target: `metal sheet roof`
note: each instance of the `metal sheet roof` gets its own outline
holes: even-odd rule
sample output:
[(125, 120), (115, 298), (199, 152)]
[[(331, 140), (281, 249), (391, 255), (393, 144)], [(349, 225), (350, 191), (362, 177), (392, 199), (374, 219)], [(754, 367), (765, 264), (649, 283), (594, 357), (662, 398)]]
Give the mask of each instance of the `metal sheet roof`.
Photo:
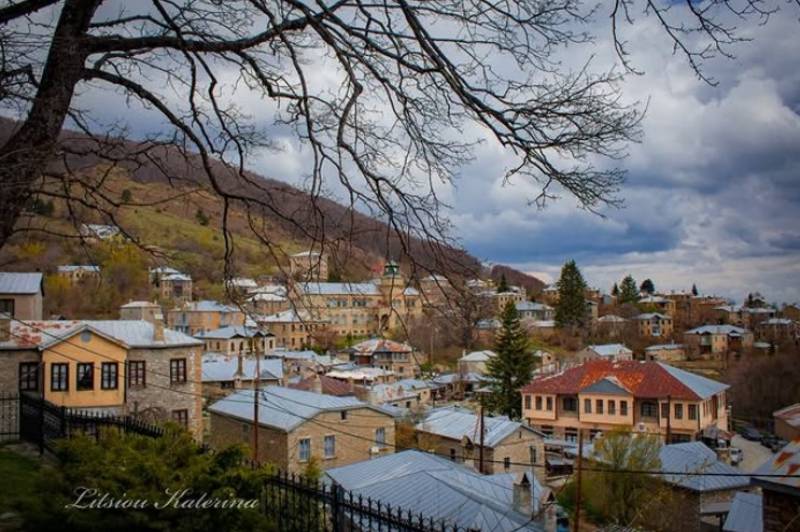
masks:
[(261, 329), (243, 326), (227, 326), (214, 330), (205, 332), (201, 332), (195, 335), (196, 338), (205, 340), (208, 339), (230, 339), (235, 337), (248, 338), (259, 336), (265, 336), (269, 334), (260, 330)]
[(763, 499), (761, 493), (741, 492), (737, 492), (733, 500), (729, 512), (723, 526), (723, 531), (728, 532), (763, 532)]
[(37, 272), (33, 273), (0, 272), (0, 294), (35, 294), (41, 291), (43, 275)]
[[(482, 475), (473, 470), (440, 457), (415, 450), (408, 450), (367, 461), (328, 470), (325, 476), (342, 487), (353, 492), (403, 509), (470, 530), (492, 530), (498, 532), (509, 532), (513, 530), (543, 530), (540, 524), (530, 522), (530, 517), (515, 510), (513, 506), (513, 474)], [(532, 484), (535, 504), (539, 502), (544, 491), (534, 477)]]
[(605, 357), (616, 356), (620, 354), (629, 354), (633, 352), (623, 344), (603, 344), (601, 345), (590, 345), (586, 348), (593, 351), (599, 355)]
[(189, 302), (175, 310), (178, 310), (188, 312), (220, 312), (224, 313), (237, 312), (241, 311), (237, 308), (230, 305), (226, 305), (213, 300), (198, 300), (200, 301)]
[(308, 294), (321, 295), (381, 295), (377, 285), (370, 283), (347, 283), (325, 282), (317, 283), (304, 283), (300, 285), (301, 291)]
[[(238, 366), (238, 359), (234, 356), (229, 357), (215, 354), (205, 354), (202, 360), (202, 382), (228, 382), (236, 380)], [(283, 364), (281, 359), (274, 359), (262, 358), (259, 363), (260, 374), (262, 379), (283, 379)], [(250, 380), (254, 378), (256, 374), (256, 359), (245, 357), (242, 362), (242, 367), (243, 373), (241, 377), (246, 380)]]
[(61, 265), (57, 267), (57, 271), (64, 273), (68, 272), (81, 271), (100, 272), (100, 267), (95, 265)]
[(138, 348), (148, 348), (190, 346), (201, 346), (202, 342), (180, 332), (165, 328), (163, 340), (154, 340), (154, 325), (148, 321), (140, 320), (82, 320), (78, 321), (64, 320), (48, 320), (44, 321), (31, 321), (24, 323), (11, 323), (11, 341), (3, 342), (0, 348), (30, 348), (37, 347), (43, 344), (50, 344), (62, 338), (66, 338), (75, 334), (77, 330), (88, 327), (95, 330), (99, 333), (117, 340), (129, 347)]
[(697, 395), (700, 399), (706, 399), (715, 395), (729, 388), (728, 385), (663, 363), (656, 362), (666, 371)]
[(474, 351), (469, 353), (465, 355), (460, 358), (461, 361), (472, 362), (485, 362), (492, 358), (497, 356), (497, 354), (490, 350), (485, 350), (481, 351)]
[[(742, 472), (725, 463), (718, 460), (716, 453), (700, 441), (683, 443), (666, 445), (662, 446), (659, 453), (662, 471), (694, 473), (690, 475), (682, 475), (678, 474), (660, 475), (661, 479), (669, 483), (697, 492), (704, 492), (748, 487), (751, 478), (746, 474), (737, 475)], [(716, 475), (699, 475), (695, 473), (712, 473)], [(731, 474), (737, 476), (715, 476), (719, 474)]]
[[(417, 430), (426, 432), (453, 439), (460, 440), (465, 436), (477, 444), (480, 440), (479, 415), (469, 410), (456, 407), (445, 407), (432, 410), (421, 423), (416, 425)], [(526, 430), (534, 432), (531, 428), (503, 416), (484, 416), (484, 447), (493, 447), (501, 443), (504, 439), (518, 430)]]
[[(757, 468), (753, 474), (758, 483), (772, 484), (787, 488), (793, 493), (800, 494), (800, 438), (796, 438), (788, 444), (773, 457)], [(784, 475), (794, 475), (791, 477), (758, 477), (765, 474)]]
[[(355, 398), (334, 396), (277, 386), (267, 386), (260, 390), (258, 418), (260, 424), (288, 432), (322, 412), (349, 410), (359, 408), (367, 408), (386, 415), (388, 420), (392, 419), (390, 415)], [(214, 403), (208, 408), (210, 412), (249, 421), (253, 419), (254, 390), (240, 390)]]
[(711, 334), (740, 335), (745, 334), (749, 331), (743, 328), (731, 325), (705, 325), (686, 331), (686, 334)]

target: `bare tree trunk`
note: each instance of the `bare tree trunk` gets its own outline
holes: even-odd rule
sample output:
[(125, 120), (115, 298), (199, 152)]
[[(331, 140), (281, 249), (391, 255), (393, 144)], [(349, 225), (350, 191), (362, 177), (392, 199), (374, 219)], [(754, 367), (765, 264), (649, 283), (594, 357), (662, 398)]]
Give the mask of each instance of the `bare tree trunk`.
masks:
[(13, 233), (17, 221), (33, 190), (33, 184), (50, 161), (56, 149), (58, 137), (70, 108), (76, 85), (82, 76), (87, 52), (82, 44), (82, 39), (101, 0), (67, 0), (62, 9), (34, 101), (27, 117), (20, 127), (0, 149), (0, 242), (2, 248)]

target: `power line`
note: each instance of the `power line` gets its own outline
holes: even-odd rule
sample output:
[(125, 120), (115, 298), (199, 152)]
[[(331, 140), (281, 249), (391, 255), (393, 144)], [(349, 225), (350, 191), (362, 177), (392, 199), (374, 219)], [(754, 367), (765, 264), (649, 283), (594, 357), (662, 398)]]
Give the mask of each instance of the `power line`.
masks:
[[(584, 471), (592, 471), (619, 474), (675, 475), (680, 476), (688, 476), (737, 477), (753, 476), (752, 474), (716, 473), (698, 473), (678, 471), (677, 472), (644, 470), (597, 468), (583, 468)], [(335, 427), (323, 423), (313, 418), (303, 416), (296, 412), (292, 412), (279, 407), (287, 413), (341, 434), (375, 443), (373, 439), (347, 432)], [(204, 395), (149, 383), (154, 387), (174, 392), (206, 399)], [(758, 477), (767, 478), (800, 478), (800, 474), (795, 475), (789, 474), (759, 474)], [(485, 462), (494, 463), (500, 463), (519, 466), (531, 467), (531, 464), (526, 463), (484, 459)], [(70, 344), (76, 347), (118, 363), (119, 361), (108, 356), (75, 344)], [(50, 346), (48, 349), (58, 355), (76, 362), (87, 363), (60, 352)], [(281, 397), (281, 400), (307, 407), (317, 407), (289, 398)], [(630, 434), (659, 435), (657, 432), (643, 433), (632, 431), (624, 431)], [(233, 399), (227, 399), (228, 401), (245, 404), (253, 404), (252, 402)], [(423, 451), (449, 459), (449, 455), (433, 452)], [(371, 426), (357, 425), (350, 425), (359, 428), (377, 428)], [(387, 447), (398, 448), (395, 444), (384, 443)], [(546, 464), (536, 464), (532, 467), (544, 468)], [(63, 338), (41, 331), (58, 339)], [(25, 338), (13, 333), (9, 333), (16, 337)], [(258, 403), (263, 406), (272, 406), (265, 403)], [(185, 381), (196, 383), (201, 381)], [(15, 320), (25, 324), (21, 320)], [(260, 391), (263, 398), (263, 390)]]

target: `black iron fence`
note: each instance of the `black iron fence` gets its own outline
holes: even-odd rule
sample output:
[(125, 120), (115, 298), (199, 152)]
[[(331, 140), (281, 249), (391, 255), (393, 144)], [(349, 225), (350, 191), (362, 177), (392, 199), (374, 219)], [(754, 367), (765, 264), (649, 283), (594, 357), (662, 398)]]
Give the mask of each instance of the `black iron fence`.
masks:
[[(450, 523), (428, 517), (344, 490), (334, 485), (314, 481), (302, 476), (280, 472), (266, 479), (262, 497), (262, 507), (265, 514), (273, 520), (280, 531), (341, 532), (365, 531), (418, 532), (460, 532), (464, 530)], [(114, 427), (127, 432), (156, 438), (164, 434), (161, 427), (140, 421), (134, 417), (71, 409), (55, 405), (37, 396), (24, 393), (16, 394), (0, 393), (0, 440), (23, 440), (39, 446), (40, 450), (53, 451), (55, 441), (81, 433), (97, 438), (104, 428)]]
[(68, 438), (78, 433), (97, 438), (104, 428), (115, 427), (127, 433), (134, 433), (151, 437), (160, 437), (163, 433), (163, 428), (150, 424), (128, 415), (121, 415), (105, 412), (73, 409), (55, 405), (37, 396), (25, 393), (15, 394), (0, 394), (0, 441), (20, 439), (39, 446), (41, 451), (46, 450), (53, 451), (53, 444), (57, 439)]
[(266, 514), (274, 520), (280, 531), (311, 531), (321, 532), (360, 531), (422, 532), (460, 532), (466, 530), (453, 524), (422, 515), (344, 490), (336, 486), (310, 481), (305, 477), (283, 473), (279, 473), (270, 477), (265, 486), (263, 506)]

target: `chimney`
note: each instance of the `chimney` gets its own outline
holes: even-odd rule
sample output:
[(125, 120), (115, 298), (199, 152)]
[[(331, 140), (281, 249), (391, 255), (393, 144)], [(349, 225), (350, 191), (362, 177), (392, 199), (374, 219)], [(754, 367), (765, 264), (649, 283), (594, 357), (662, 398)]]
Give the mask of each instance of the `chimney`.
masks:
[(11, 336), (10, 332), (11, 324), (11, 315), (8, 313), (0, 313), (0, 342), (10, 341)]
[(532, 486), (527, 473), (523, 472), (515, 475), (513, 487), (513, 506), (514, 510), (527, 516), (533, 516), (533, 505)]
[(154, 314), (153, 325), (153, 340), (157, 342), (164, 342), (164, 325), (163, 318), (162, 314), (159, 312)]
[[(243, 363), (243, 359), (242, 352), (238, 351), (236, 355), (237, 359), (237, 367), (236, 376), (241, 378), (244, 374)], [(255, 375), (252, 376), (255, 377)]]
[(321, 379), (319, 375), (315, 373), (312, 378), (311, 387), (311, 391), (315, 393), (321, 394), (322, 392), (322, 386)]

